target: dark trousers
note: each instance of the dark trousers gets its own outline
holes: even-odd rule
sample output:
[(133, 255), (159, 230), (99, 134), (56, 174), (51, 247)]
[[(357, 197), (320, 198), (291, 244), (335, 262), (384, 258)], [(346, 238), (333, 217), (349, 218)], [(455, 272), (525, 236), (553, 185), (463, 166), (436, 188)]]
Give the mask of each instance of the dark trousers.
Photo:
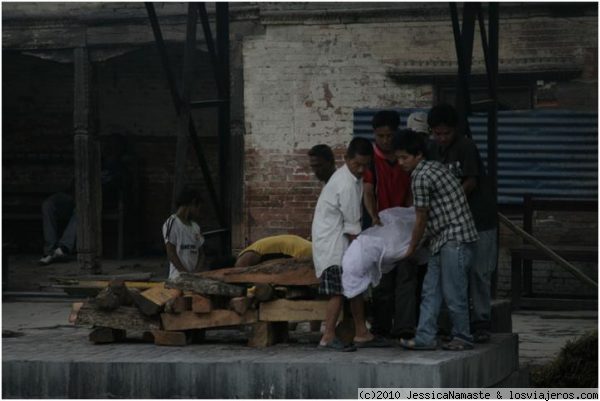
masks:
[(372, 313), (373, 319), (372, 332), (385, 336), (398, 336), (407, 332), (414, 332), (417, 327), (420, 295), (426, 268), (407, 261), (403, 261), (398, 263), (392, 271), (383, 275), (379, 285), (373, 288), (372, 295)]

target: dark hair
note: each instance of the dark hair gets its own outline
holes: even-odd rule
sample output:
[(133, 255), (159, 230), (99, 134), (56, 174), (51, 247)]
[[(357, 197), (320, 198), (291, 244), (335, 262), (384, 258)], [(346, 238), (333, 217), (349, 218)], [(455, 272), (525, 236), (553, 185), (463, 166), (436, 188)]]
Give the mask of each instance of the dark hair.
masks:
[(351, 159), (357, 155), (366, 156), (373, 156), (373, 147), (370, 141), (364, 138), (356, 137), (349, 143), (346, 153), (347, 157)]
[(202, 202), (202, 197), (200, 193), (196, 190), (192, 188), (186, 187), (179, 194), (176, 200), (176, 207), (178, 208), (182, 206), (196, 205)]
[(308, 155), (312, 157), (318, 157), (328, 162), (334, 163), (335, 162), (335, 158), (332, 149), (327, 145), (323, 144), (319, 144), (314, 146), (309, 150)]
[(400, 123), (400, 117), (399, 113), (393, 110), (381, 110), (374, 115), (372, 119), (372, 125), (373, 129), (386, 126), (390, 128), (395, 131), (397, 130)]
[(427, 151), (427, 145), (423, 135), (409, 129), (403, 129), (395, 134), (393, 141), (393, 150), (402, 150), (414, 156), (418, 155), (420, 152), (426, 159)]
[(449, 127), (456, 127), (458, 124), (458, 114), (456, 110), (452, 105), (444, 103), (439, 105), (435, 106), (429, 111), (427, 121), (429, 126), (432, 128), (439, 126), (443, 124)]

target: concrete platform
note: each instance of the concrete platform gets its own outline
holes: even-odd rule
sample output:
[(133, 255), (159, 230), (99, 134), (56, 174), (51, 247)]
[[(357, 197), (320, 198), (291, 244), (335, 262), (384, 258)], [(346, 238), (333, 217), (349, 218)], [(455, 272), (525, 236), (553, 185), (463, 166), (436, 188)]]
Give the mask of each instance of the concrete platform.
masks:
[(29, 330), (25, 336), (3, 339), (3, 357), (2, 394), (4, 398), (316, 398), (355, 398), (359, 387), (487, 387), (497, 385), (518, 371), (518, 337), (512, 334), (494, 334), (491, 342), (466, 352), (432, 351), (406, 351), (399, 348), (377, 349), (363, 349), (353, 353), (341, 353), (316, 350), (315, 344), (283, 344), (260, 350), (247, 347), (240, 342), (231, 344), (212, 342), (180, 348), (162, 347), (144, 343), (93, 345), (87, 339), (88, 329), (70, 327), (60, 327), (52, 329)]

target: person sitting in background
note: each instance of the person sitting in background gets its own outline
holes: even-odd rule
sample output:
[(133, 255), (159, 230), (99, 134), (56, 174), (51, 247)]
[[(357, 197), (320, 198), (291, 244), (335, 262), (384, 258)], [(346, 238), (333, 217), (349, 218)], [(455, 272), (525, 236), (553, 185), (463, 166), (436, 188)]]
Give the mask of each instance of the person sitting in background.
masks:
[[(39, 264), (44, 265), (68, 260), (69, 255), (75, 251), (77, 228), (76, 207), (74, 197), (74, 181), (67, 191), (56, 193), (45, 199), (42, 205), (42, 216), (44, 243), (44, 256), (39, 260)], [(108, 209), (116, 207), (119, 193), (124, 189), (127, 173), (125, 155), (127, 148), (124, 135), (114, 133), (104, 138), (102, 144), (101, 179), (103, 208)], [(60, 221), (67, 221), (66, 227), (60, 232), (59, 225)]]
[(198, 191), (185, 188), (179, 195), (176, 201), (177, 211), (168, 218), (162, 227), (162, 231), (168, 258), (170, 263), (169, 268), (169, 279), (177, 278), (182, 272), (194, 272), (203, 271), (205, 258), (202, 246), (204, 242), (200, 227), (196, 222), (199, 217), (202, 199)]
[(329, 146), (324, 144), (314, 145), (309, 151), (308, 154), (310, 161), (310, 166), (318, 180), (326, 184), (336, 170), (334, 154)]
[(241, 251), (235, 264), (235, 267), (241, 267), (252, 266), (267, 260), (285, 257), (305, 259), (312, 259), (312, 246), (311, 242), (295, 235), (284, 234), (275, 236), (266, 237), (258, 240), (248, 247)]

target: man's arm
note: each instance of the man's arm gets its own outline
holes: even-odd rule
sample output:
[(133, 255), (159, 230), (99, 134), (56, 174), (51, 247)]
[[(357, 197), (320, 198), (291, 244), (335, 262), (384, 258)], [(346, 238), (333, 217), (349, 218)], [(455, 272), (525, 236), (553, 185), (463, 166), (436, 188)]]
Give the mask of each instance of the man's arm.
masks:
[(462, 187), (464, 192), (467, 196), (474, 190), (477, 185), (477, 181), (476, 177), (471, 176), (469, 177), (465, 177), (463, 181), (462, 182)]
[(406, 253), (405, 252), (404, 258), (408, 258), (414, 254), (423, 237), (427, 223), (428, 217), (428, 208), (424, 208), (416, 207), (416, 222), (412, 232), (411, 239), (409, 246)]
[(198, 250), (198, 257), (197, 264), (195, 270), (197, 272), (206, 270), (205, 269), (205, 260), (206, 260), (204, 251), (202, 247), (201, 246)]
[(166, 245), (166, 250), (169, 261), (172, 263), (179, 272), (187, 272), (187, 270), (183, 265), (177, 254), (176, 247), (175, 245), (169, 242), (168, 242), (164, 245)]
[(382, 225), (380, 220), (377, 212), (377, 208), (374, 190), (374, 184), (365, 182), (363, 185), (363, 200), (367, 211), (371, 217), (372, 221), (372, 225)]

